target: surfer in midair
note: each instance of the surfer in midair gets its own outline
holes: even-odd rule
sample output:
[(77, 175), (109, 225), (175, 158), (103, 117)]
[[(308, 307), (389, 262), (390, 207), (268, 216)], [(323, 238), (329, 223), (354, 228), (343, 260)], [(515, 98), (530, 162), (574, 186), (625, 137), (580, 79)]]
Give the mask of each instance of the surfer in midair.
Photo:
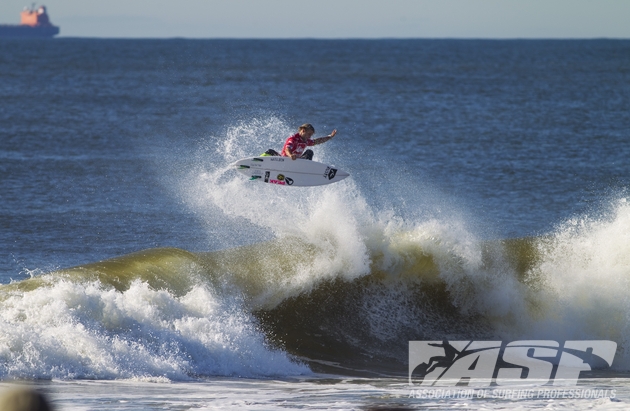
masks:
[(314, 135), (315, 131), (314, 127), (309, 123), (305, 123), (298, 128), (298, 132), (287, 139), (281, 152), (279, 153), (272, 149), (267, 150), (266, 155), (275, 156), (281, 155), (282, 156), (289, 157), (293, 160), (299, 158), (312, 160), (313, 155), (313, 151), (309, 149), (305, 150), (308, 147), (321, 144), (331, 139), (336, 135), (337, 131), (335, 128), (328, 136), (312, 139), (311, 137)]

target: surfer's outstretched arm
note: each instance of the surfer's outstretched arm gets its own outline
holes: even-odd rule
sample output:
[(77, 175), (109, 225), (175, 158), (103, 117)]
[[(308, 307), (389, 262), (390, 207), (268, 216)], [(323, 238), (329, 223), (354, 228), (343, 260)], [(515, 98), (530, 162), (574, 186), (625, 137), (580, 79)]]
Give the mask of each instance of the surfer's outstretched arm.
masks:
[(314, 145), (322, 144), (323, 143), (331, 139), (336, 135), (337, 131), (335, 128), (328, 136), (313, 139)]

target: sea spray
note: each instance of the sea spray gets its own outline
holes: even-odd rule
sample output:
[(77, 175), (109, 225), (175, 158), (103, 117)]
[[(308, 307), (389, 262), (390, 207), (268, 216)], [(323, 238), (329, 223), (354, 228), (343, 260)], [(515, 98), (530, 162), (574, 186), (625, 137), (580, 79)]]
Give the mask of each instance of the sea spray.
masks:
[(630, 362), (627, 354), (630, 341), (630, 300), (628, 296), (630, 289), (630, 204), (623, 198), (612, 200), (610, 206), (602, 207), (602, 211), (573, 217), (558, 226), (553, 234), (539, 238), (537, 248), (539, 263), (529, 271), (526, 281), (533, 283), (536, 288), (535, 301), (538, 308), (536, 312), (537, 325), (528, 333), (563, 339), (608, 339), (618, 342), (620, 356), (613, 365), (619, 369), (627, 369)]

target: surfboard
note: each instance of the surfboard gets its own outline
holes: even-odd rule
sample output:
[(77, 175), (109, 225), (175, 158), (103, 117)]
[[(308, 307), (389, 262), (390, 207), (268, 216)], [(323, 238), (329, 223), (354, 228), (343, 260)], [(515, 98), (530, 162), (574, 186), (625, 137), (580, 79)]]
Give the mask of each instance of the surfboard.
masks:
[(260, 157), (247, 158), (237, 161), (233, 165), (238, 171), (247, 176), (252, 180), (275, 185), (303, 187), (310, 186), (319, 186), (334, 183), (342, 180), (349, 176), (348, 173), (333, 166), (305, 159), (300, 159), (292, 160), (288, 157), (276, 156), (258, 156)]

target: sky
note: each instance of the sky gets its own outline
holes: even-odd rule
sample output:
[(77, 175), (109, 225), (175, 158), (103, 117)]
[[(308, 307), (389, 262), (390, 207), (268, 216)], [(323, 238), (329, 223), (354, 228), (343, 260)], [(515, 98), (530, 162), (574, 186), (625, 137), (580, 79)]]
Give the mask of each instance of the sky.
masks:
[[(62, 29), (60, 36), (81, 37), (137, 38), (435, 38), (630, 38), (630, 0), (177, 0), (45, 0), (51, 21)], [(20, 11), (32, 2), (28, 0), (0, 0), (0, 24), (18, 24)]]

